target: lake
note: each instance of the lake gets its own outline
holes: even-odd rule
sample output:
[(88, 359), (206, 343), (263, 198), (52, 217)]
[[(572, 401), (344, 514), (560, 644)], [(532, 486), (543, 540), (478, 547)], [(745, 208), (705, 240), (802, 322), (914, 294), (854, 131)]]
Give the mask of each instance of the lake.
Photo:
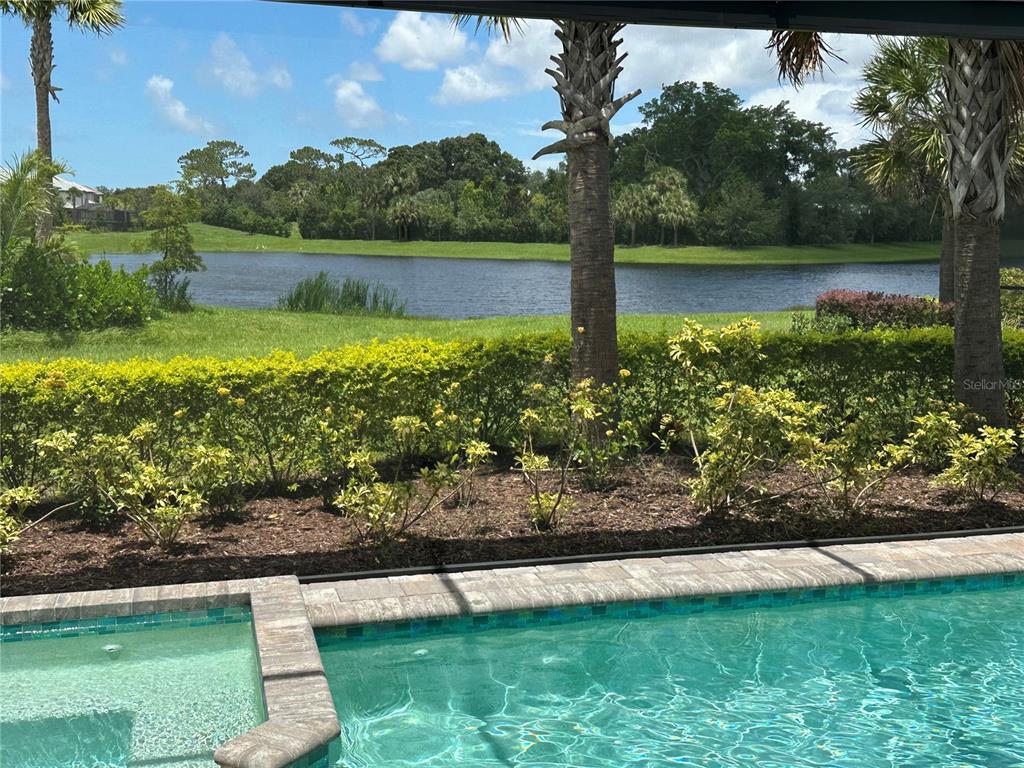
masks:
[[(325, 271), (339, 279), (350, 277), (382, 282), (397, 292), (410, 315), (452, 318), (510, 315), (544, 315), (569, 312), (569, 264), (564, 262), (516, 261), (280, 253), (202, 253), (208, 271), (191, 275), (192, 292), (197, 303), (231, 307), (254, 308), (275, 306), (278, 297), (301, 279)], [(926, 263), (760, 266), (620, 265), (616, 267), (618, 310), (623, 313), (679, 313), (765, 311), (813, 304), (816, 296), (832, 288), (881, 291), (920, 295), (936, 295), (938, 286), (938, 263)], [(151, 254), (111, 254), (103, 257), (130, 270), (157, 258)], [(1021, 256), (1017, 254), (1005, 262), (1018, 265)]]

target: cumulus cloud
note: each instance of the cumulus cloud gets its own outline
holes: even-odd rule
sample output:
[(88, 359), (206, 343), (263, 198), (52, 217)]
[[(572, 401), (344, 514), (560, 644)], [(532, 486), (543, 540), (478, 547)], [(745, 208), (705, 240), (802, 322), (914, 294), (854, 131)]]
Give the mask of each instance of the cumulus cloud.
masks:
[(351, 9), (345, 9), (340, 12), (339, 16), (342, 27), (344, 30), (360, 37), (364, 36), (377, 28), (377, 21), (375, 16), (367, 17), (361, 16)]
[(211, 59), (210, 70), (213, 76), (229, 92), (244, 98), (253, 98), (268, 84), (281, 89), (289, 89), (292, 85), (292, 78), (286, 66), (279, 64), (270, 67), (261, 75), (254, 69), (250, 60), (232, 38), (225, 33), (220, 33), (214, 41), (210, 49)]
[(173, 95), (174, 82), (170, 79), (161, 75), (153, 75), (146, 83), (145, 89), (159, 116), (169, 125), (175, 129), (189, 133), (203, 136), (210, 135), (214, 132), (214, 127), (211, 122), (200, 116), (193, 114), (182, 101)]
[(357, 81), (374, 82), (383, 80), (383, 75), (375, 65), (371, 62), (353, 61), (350, 65), (348, 71), (348, 78)]
[(439, 104), (474, 103), (534, 91), (550, 85), (550, 78), (543, 70), (550, 65), (549, 58), (560, 46), (554, 35), (554, 25), (547, 21), (525, 21), (519, 34), (510, 44), (500, 39), (492, 40), (478, 62), (446, 69), (441, 86), (434, 99)]
[(440, 104), (455, 104), (479, 102), (508, 95), (513, 92), (511, 86), (499, 79), (491, 77), (483, 67), (464, 66), (445, 70), (442, 85), (434, 100)]
[(128, 62), (128, 57), (126, 52), (122, 49), (118, 48), (114, 48), (109, 53), (109, 60), (114, 64), (118, 66), (125, 66)]
[(339, 76), (335, 76), (329, 79), (328, 84), (332, 88), (336, 112), (346, 126), (352, 128), (364, 128), (376, 126), (388, 121), (390, 116), (363, 87), (359, 82)]
[(446, 16), (416, 12), (399, 12), (388, 28), (376, 48), (376, 54), (383, 62), (396, 63), (409, 70), (435, 70), (443, 63), (460, 59), (466, 51), (467, 37), (464, 31), (452, 27)]

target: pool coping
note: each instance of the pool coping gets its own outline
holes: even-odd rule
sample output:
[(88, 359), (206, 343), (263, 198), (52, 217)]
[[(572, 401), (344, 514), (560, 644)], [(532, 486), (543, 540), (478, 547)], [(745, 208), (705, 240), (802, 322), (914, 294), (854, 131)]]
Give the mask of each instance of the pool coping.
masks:
[(1024, 573), (1024, 532), (981, 536), (778, 549), (766, 549), (504, 568), (500, 569), (404, 575), (302, 584), (302, 592), (313, 629), (405, 622), (573, 606), (705, 596), (829, 588), (891, 582), (944, 579), (1010, 573)]
[(116, 616), (250, 606), (262, 691), (267, 718), (263, 723), (218, 747), (213, 759), (224, 768), (279, 768), (317, 764), (326, 754), (327, 746), (341, 731), (297, 578), (290, 576), (238, 580), (9, 597), (0, 597), (0, 626), (56, 622)]

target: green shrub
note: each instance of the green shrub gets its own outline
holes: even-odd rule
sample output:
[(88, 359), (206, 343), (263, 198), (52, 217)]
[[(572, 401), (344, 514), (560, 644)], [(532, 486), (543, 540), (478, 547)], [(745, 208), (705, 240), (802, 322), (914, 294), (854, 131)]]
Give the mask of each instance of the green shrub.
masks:
[(92, 264), (55, 238), (42, 247), (30, 242), (6, 265), (0, 278), (2, 297), (0, 304), (0, 323), (6, 328), (62, 332), (73, 332), (111, 327), (130, 327), (142, 325), (155, 310), (155, 295), (147, 285), (145, 269), (128, 274), (122, 267), (115, 271), (107, 260)]
[(797, 462), (809, 473), (825, 498), (838, 510), (847, 513), (862, 510), (884, 487), (885, 483), (894, 471), (903, 465), (896, 461), (876, 412), (870, 408), (850, 416), (835, 428), (832, 435), (813, 443), (809, 452)]
[(713, 409), (713, 419), (707, 435), (707, 448), (697, 453), (695, 461), (700, 474), (689, 484), (694, 500), (710, 513), (719, 513), (739, 501), (744, 501), (764, 491), (763, 480), (767, 475), (792, 463), (806, 458), (814, 448), (818, 421), (822, 409), (820, 405), (800, 401), (792, 392), (785, 390), (757, 390), (744, 384), (731, 389), (727, 389), (716, 399)]
[(39, 492), (37, 488), (32, 486), (19, 486), (0, 491), (0, 553), (6, 552), (9, 548), (20, 536), (27, 526), (25, 519), (25, 514), (28, 509), (39, 501)]
[[(163, 444), (198, 443), (231, 450), (237, 483), (278, 490), (302, 479), (338, 475), (336, 456), (323, 464), (320, 428), (329, 407), (339, 420), (360, 411), (359, 444), (379, 454), (386, 453), (392, 437), (391, 418), (402, 413), (434, 425), (436, 407), (459, 416), (458, 442), (476, 439), (502, 450), (519, 451), (523, 444), (522, 411), (537, 405), (528, 388), (541, 380), (548, 396), (562, 403), (561, 418), (569, 416), (569, 338), (556, 334), (477, 341), (400, 340), (349, 347), (301, 359), (289, 354), (234, 360), (179, 358), (165, 362), (138, 360), (99, 364), (73, 359), (0, 365), (0, 478), (7, 487), (47, 483), (55, 458), (38, 443), (63, 430), (75, 433), (81, 446), (102, 446), (104, 439), (128, 435), (141, 421), (153, 421)], [(630, 372), (617, 387), (618, 424), (631, 423), (643, 439), (654, 431), (674, 447), (705, 446), (710, 402), (723, 382), (734, 381), (759, 389), (788, 389), (797, 400), (821, 403), (824, 423), (839, 423), (849, 414), (870, 410), (879, 418), (879, 432), (900, 441), (921, 426), (914, 421), (927, 402), (952, 400), (952, 334), (947, 328), (845, 333), (757, 333), (742, 326), (729, 333), (691, 328), (687, 340), (675, 336), (676, 361), (664, 335), (623, 335), (620, 344), (621, 364)], [(1024, 333), (1006, 330), (1004, 348), (1008, 378), (1024, 379)], [(431, 462), (443, 459), (447, 431), (434, 427), (423, 449)], [(537, 451), (555, 448), (562, 439), (551, 430), (536, 430)], [(633, 434), (607, 445), (613, 453), (630, 454)], [(594, 454), (588, 461), (596, 468), (616, 457)], [(1020, 415), (1018, 395), (1011, 390), (1011, 407)]]
[(1003, 492), (1019, 485), (1021, 479), (1008, 465), (1016, 455), (1019, 447), (1013, 430), (983, 426), (974, 434), (960, 434), (951, 446), (949, 467), (938, 476), (937, 483), (953, 490), (964, 499), (970, 502), (992, 502)]
[(405, 303), (399, 301), (396, 292), (379, 282), (373, 285), (364, 280), (347, 278), (341, 283), (322, 270), (315, 277), (302, 279), (278, 300), (278, 308), (286, 311), (340, 314), (364, 314), (384, 316), (405, 316)]
[(423, 455), (434, 439), (431, 426), (416, 416), (397, 416), (390, 421), (392, 439), (386, 456), (391, 460), (393, 476), (388, 483), (384, 480), (370, 450), (363, 446), (350, 453), (345, 462), (349, 475), (347, 483), (334, 501), (335, 506), (350, 516), (364, 538), (384, 542), (402, 535), (420, 520), (458, 498), (482, 462), (491, 454), (489, 446), (478, 441), (456, 446), (450, 455), (433, 465), (421, 468), (418, 474), (424, 489), (422, 493), (408, 476), (415, 457)]

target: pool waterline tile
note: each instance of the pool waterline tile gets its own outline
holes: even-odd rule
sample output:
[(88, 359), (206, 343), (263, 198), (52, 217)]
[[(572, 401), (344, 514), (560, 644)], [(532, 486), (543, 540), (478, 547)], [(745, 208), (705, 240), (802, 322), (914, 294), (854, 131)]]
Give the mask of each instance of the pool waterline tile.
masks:
[(596, 617), (627, 619), (643, 619), (666, 615), (686, 615), (718, 610), (740, 610), (840, 602), (866, 598), (885, 599), (916, 595), (989, 590), (1024, 586), (1024, 572), (973, 576), (954, 579), (933, 579), (902, 582), (889, 582), (821, 588), (779, 591), (743, 592), (720, 595), (643, 600), (476, 614), (427, 620), (379, 622), (316, 630), (317, 643), (322, 647), (353, 641), (381, 642), (391, 639), (480, 632), (497, 628), (523, 629), (579, 622)]
[(8, 642), (104, 634), (117, 634), (164, 628), (194, 627), (247, 622), (251, 621), (251, 612), (248, 606), (237, 606), (229, 612), (224, 609), (217, 609), (164, 612), (49, 622), (30, 624), (0, 626), (0, 644)]

